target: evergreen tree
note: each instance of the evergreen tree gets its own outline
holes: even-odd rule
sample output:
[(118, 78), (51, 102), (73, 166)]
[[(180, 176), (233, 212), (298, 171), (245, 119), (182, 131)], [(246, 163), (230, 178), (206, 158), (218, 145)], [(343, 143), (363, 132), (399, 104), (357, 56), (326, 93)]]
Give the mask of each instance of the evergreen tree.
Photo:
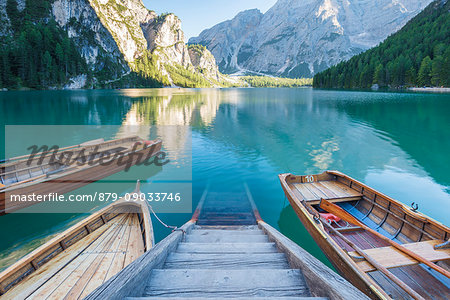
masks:
[(426, 56), (422, 61), (419, 69), (418, 76), (418, 84), (421, 86), (428, 86), (431, 84), (431, 80), (432, 62), (430, 56)]
[(6, 11), (9, 18), (12, 26), (14, 29), (18, 27), (20, 25), (20, 21), (21, 15), (17, 7), (17, 1), (15, 0), (7, 0), (6, 5)]
[(405, 78), (408, 85), (413, 86), (415, 86), (417, 84), (416, 77), (416, 71), (414, 67), (412, 65), (411, 68), (408, 70), (406, 72)]
[(43, 63), (44, 83), (47, 83), (50, 79), (50, 78), (52, 71), (52, 59), (50, 53), (47, 51), (46, 51), (43, 57)]
[(436, 0), (429, 5), (419, 14), (408, 22), (404, 27), (377, 46), (351, 58), (315, 75), (313, 82), (313, 87), (365, 88), (376, 83), (381, 86), (388, 86), (395, 87), (421, 85), (439, 85), (450, 86), (450, 1), (442, 1)]
[(384, 69), (382, 64), (380, 63), (376, 66), (375, 70), (372, 83), (374, 84), (378, 84), (380, 86), (384, 86)]
[(432, 63), (431, 78), (431, 84), (434, 86), (439, 86), (444, 85), (444, 77), (442, 68), (444, 61), (443, 57), (442, 56), (438, 56), (433, 59)]

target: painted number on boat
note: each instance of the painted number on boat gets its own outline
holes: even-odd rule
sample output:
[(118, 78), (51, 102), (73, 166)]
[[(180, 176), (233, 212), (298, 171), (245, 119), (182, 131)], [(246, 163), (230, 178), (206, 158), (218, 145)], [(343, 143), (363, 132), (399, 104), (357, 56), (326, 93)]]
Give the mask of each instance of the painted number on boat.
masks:
[(308, 175), (310, 176), (305, 176), (304, 178), (306, 183), (313, 183), (314, 181), (314, 176), (312, 175)]

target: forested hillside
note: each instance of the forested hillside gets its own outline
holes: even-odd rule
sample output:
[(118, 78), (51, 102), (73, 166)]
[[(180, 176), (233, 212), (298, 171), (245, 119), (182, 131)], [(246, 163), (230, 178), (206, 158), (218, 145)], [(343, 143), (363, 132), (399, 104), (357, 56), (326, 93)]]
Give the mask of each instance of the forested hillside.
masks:
[(450, 86), (450, 4), (448, 0), (439, 0), (433, 2), (418, 15), (411, 20), (400, 30), (389, 37), (379, 45), (365, 52), (315, 75), (313, 83), (313, 87), (332, 88), (368, 88), (375, 84), (381, 87), (435, 86)]
[(22, 87), (38, 88), (52, 84), (61, 84), (67, 82), (68, 78), (81, 74), (86, 74), (88, 70), (85, 60), (81, 56), (65, 31), (58, 27), (54, 20), (46, 21), (50, 8), (49, 0), (27, 0), (25, 8), (19, 12), (16, 0), (7, 0), (6, 9), (11, 24), (11, 28), (13, 32), (11, 36), (4, 36), (0, 42), (0, 85), (11, 88)]
[(214, 58), (206, 48), (199, 52), (188, 48), (185, 43), (180, 19), (172, 13), (158, 15), (145, 7), (142, 0), (4, 0), (0, 0), (0, 89), (36, 89), (141, 87), (179, 86), (186, 87), (219, 87), (242, 85), (241, 81), (236, 81), (220, 74)]

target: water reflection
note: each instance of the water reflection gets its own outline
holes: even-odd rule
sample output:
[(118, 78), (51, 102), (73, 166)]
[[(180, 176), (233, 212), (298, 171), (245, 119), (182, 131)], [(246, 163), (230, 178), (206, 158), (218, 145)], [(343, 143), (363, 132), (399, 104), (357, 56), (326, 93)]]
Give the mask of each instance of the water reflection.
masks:
[[(419, 203), (425, 212), (444, 222), (447, 211), (430, 208), (426, 190), (435, 196), (435, 204), (444, 205), (450, 201), (448, 193), (449, 177), (442, 166), (450, 162), (446, 149), (450, 149), (449, 139), (445, 137), (449, 123), (445, 113), (448, 109), (448, 96), (444, 95), (319, 91), (308, 89), (244, 89), (222, 90), (171, 90), (167, 89), (151, 92), (132, 92), (133, 97), (137, 97), (125, 119), (125, 123), (134, 122), (142, 124), (189, 125), (192, 131), (194, 147), (194, 177), (199, 183), (219, 177), (225, 186), (237, 184), (241, 181), (256, 181), (253, 188), (257, 190), (268, 190), (258, 200), (263, 208), (267, 202), (272, 202), (267, 195), (277, 198), (283, 197), (279, 188), (267, 188), (277, 186), (276, 174), (280, 172), (307, 173), (318, 173), (328, 169), (338, 169), (391, 195), (407, 204), (414, 202)], [(169, 147), (173, 144), (182, 145), (187, 131), (181, 131), (176, 134), (160, 134)], [(405, 193), (411, 186), (423, 187), (423, 193)], [(266, 215), (271, 219), (274, 212), (272, 205)], [(399, 177), (387, 171), (395, 169)], [(409, 179), (401, 182), (400, 177)]]

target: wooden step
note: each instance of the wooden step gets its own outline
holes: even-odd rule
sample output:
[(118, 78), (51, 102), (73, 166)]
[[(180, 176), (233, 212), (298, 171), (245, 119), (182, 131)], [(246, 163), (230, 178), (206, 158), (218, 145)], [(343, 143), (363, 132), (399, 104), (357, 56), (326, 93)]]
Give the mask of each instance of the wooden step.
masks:
[[(322, 297), (317, 297), (297, 296), (288, 296), (284, 297), (250, 297), (252, 298), (246, 297), (233, 297), (232, 300), (249, 300), (247, 299), (256, 300), (327, 300), (330, 298)], [(165, 296), (157, 297), (152, 296), (150, 297), (128, 297), (124, 300), (178, 300), (187, 299), (184, 297), (163, 297)], [(231, 297), (190, 297), (189, 300), (210, 300), (208, 299), (217, 300), (227, 300)]]
[(265, 297), (306, 296), (310, 296), (309, 291), (302, 274), (300, 270), (286, 269), (279, 270), (269, 269), (247, 270), (190, 270), (156, 269), (151, 272), (148, 284), (145, 291), (144, 296), (185, 297), (250, 297), (254, 296)]
[(251, 210), (237, 211), (230, 211), (229, 209), (222, 212), (217, 210), (211, 211), (202, 211), (197, 222), (198, 225), (251, 225), (256, 224), (256, 220)]
[(260, 235), (236, 234), (227, 234), (215, 233), (217, 234), (194, 235), (188, 234), (185, 238), (185, 242), (198, 243), (261, 243), (268, 242), (268, 237), (265, 235)]
[(247, 268), (256, 269), (254, 268), (263, 269), (288, 269), (289, 265), (285, 256), (284, 253), (262, 253), (247, 255), (249, 254), (237, 254), (233, 253), (225, 254), (202, 254), (180, 253), (171, 253), (166, 260), (164, 267), (166, 269), (249, 269)]
[(222, 243), (218, 244), (196, 243), (190, 243), (180, 242), (176, 251), (176, 252), (201, 253), (274, 253), (278, 251), (274, 243)]
[(259, 225), (244, 225), (240, 226), (226, 225), (194, 225), (193, 230), (203, 229), (208, 230), (233, 230), (237, 231), (244, 230), (260, 230), (258, 226)]
[(188, 234), (191, 235), (264, 235), (264, 232), (261, 230), (248, 229), (248, 230), (244, 229), (238, 230), (232, 230), (212, 229), (194, 229)]

